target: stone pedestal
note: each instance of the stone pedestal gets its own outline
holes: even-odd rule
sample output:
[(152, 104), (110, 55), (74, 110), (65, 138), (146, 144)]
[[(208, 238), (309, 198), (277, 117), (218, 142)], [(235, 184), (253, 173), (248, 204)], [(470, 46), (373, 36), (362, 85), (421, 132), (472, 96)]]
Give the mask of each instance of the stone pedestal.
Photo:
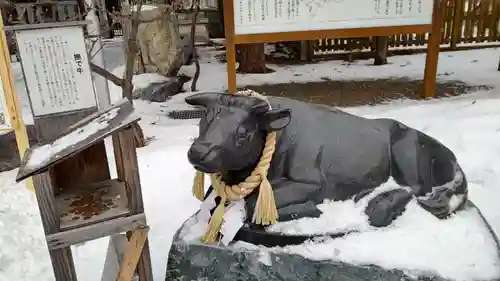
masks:
[[(196, 280), (216, 281), (258, 281), (262, 280), (271, 281), (328, 281), (418, 281), (449, 281), (438, 276), (432, 276), (412, 277), (407, 275), (401, 270), (389, 270), (376, 266), (361, 266), (335, 261), (312, 261), (301, 256), (282, 253), (276, 253), (213, 245), (206, 245), (199, 243), (187, 243), (179, 237), (182, 228), (175, 235), (169, 254), (166, 275), (166, 281)], [(484, 221), (495, 241), (499, 250), (498, 239), (488, 223)], [(476, 208), (470, 202), (468, 208)]]

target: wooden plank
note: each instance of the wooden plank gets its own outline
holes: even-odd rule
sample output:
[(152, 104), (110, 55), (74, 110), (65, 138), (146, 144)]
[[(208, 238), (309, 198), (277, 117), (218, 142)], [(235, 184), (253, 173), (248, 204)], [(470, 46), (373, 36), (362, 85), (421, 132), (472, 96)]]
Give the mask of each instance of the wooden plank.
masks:
[(60, 232), (46, 236), (46, 238), (49, 249), (57, 249), (100, 238), (115, 234), (130, 231), (142, 227), (146, 227), (146, 217), (144, 213), (122, 218), (118, 218), (96, 224)]
[[(129, 127), (119, 132), (113, 136), (113, 142), (118, 178), (127, 184), (127, 196), (129, 199), (129, 207), (132, 214), (143, 213), (144, 211), (138, 164), (133, 131), (131, 127)], [(146, 240), (137, 268), (138, 274), (141, 281), (153, 281), (152, 273), (149, 246), (148, 242)]]
[[(35, 190), (45, 235), (48, 235), (59, 232), (59, 217), (56, 208), (55, 199), (50, 178), (48, 173), (43, 173), (33, 177), (33, 181), (35, 186)], [(70, 247), (66, 247), (49, 251), (56, 281), (76, 281), (77, 279)]]
[(489, 41), (492, 42), (498, 40), (497, 36), (498, 32), (499, 12), (499, 8), (500, 6), (497, 1), (493, 1), (492, 4), (491, 18), (490, 22)]
[(127, 191), (127, 195), (129, 199), (129, 208), (132, 214), (141, 213), (144, 211), (138, 165), (133, 132), (132, 128), (127, 128), (113, 136), (113, 146), (115, 151), (115, 155), (118, 178), (120, 180), (126, 184)]
[[(35, 7), (34, 5), (30, 3), (31, 4), (26, 4), (27, 8), (27, 14), (28, 22), (27, 22), (29, 25), (34, 24), (36, 24), (36, 18), (34, 9)], [(5, 30), (8, 31), (9, 27), (6, 27)]]
[[(42, 150), (47, 148), (39, 145), (28, 149), (21, 163), (16, 180), (20, 181), (35, 174), (42, 172), (72, 156), (82, 151), (112, 134), (128, 126), (132, 123), (136, 122), (141, 119), (134, 114), (134, 110), (132, 104), (127, 99), (123, 99), (122, 101), (111, 107), (90, 115), (80, 122), (78, 127), (74, 127), (56, 140), (47, 145), (51, 145), (53, 150), (57, 150), (59, 153), (52, 153), (48, 159), (40, 159), (43, 161), (36, 161), (32, 164), (28, 164), (29, 158), (33, 155), (34, 151), (38, 149)], [(85, 137), (77, 136), (87, 129), (89, 131)], [(96, 132), (96, 124), (101, 124)]]
[(489, 1), (486, 2), (483, 0), (478, 3), (479, 7), (478, 11), (479, 13), (479, 17), (480, 18), (476, 17), (475, 27), (477, 31), (476, 32), (476, 42), (483, 42), (484, 32), (484, 23), (485, 19), (483, 16), (483, 11), (485, 7), (488, 7), (488, 5), (487, 5)]
[(375, 39), (376, 44), (375, 48), (375, 52), (374, 65), (382, 65), (387, 64), (388, 41), (388, 37), (384, 36), (379, 36), (375, 37)]
[[(55, 22), (45, 23), (33, 24), (15, 25), (7, 26), (4, 28), (6, 32), (7, 31), (27, 30), (40, 29), (59, 27), (83, 26), (87, 26), (93, 22), (85, 20), (83, 21), (73, 21)], [(32, 10), (32, 9), (31, 5), (28, 9), (28, 10)]]
[(105, 181), (111, 179), (105, 145), (104, 141), (100, 141), (77, 154), (70, 157), (52, 167), (51, 172), (52, 183), (57, 192), (58, 193), (75, 191), (78, 186), (92, 184), (92, 183)]
[(450, 47), (453, 49), (456, 49), (457, 45), (460, 41), (462, 37), (462, 25), (463, 21), (462, 19), (464, 12), (464, 0), (454, 0), (454, 13), (452, 27), (452, 34), (451, 43)]
[(444, 24), (444, 28), (443, 37), (441, 41), (441, 44), (450, 44), (451, 40), (452, 32), (453, 9), (450, 4), (452, 0), (444, 0), (444, 3), (442, 19), (442, 24)]
[[(115, 281), (121, 265), (123, 262), (126, 248), (129, 243), (127, 236), (122, 234), (115, 234), (110, 236), (107, 253), (106, 257), (103, 271), (101, 281)], [(137, 280), (138, 276), (135, 274), (132, 280)]]
[(36, 195), (41, 216), (42, 222), (46, 235), (58, 232), (59, 230), (59, 216), (56, 207), (56, 203), (53, 189), (51, 183), (50, 177), (48, 173), (44, 173), (33, 177), (33, 181), (36, 187)]
[(72, 229), (88, 225), (97, 223), (130, 214), (130, 210), (128, 207), (128, 199), (127, 197), (125, 183), (117, 180), (110, 180), (90, 187), (82, 186), (76, 191), (69, 193), (63, 193), (55, 198), (56, 203), (60, 216), (60, 229), (65, 230)]
[(141, 256), (142, 251), (147, 241), (147, 237), (149, 229), (146, 227), (133, 231), (126, 252), (125, 250), (124, 260), (121, 266), (120, 265), (120, 270), (116, 279), (118, 281), (131, 281), (133, 276), (139, 260)]
[(96, 112), (98, 107), (92, 107), (94, 108), (85, 109), (81, 111), (73, 113), (61, 115), (51, 116), (45, 116), (34, 119), (37, 134), (37, 138), (39, 141), (39, 143), (46, 143), (51, 141), (55, 139), (65, 132), (72, 125)]
[(475, 1), (473, 0), (467, 0), (466, 3), (465, 15), (465, 19), (464, 36), (464, 42), (468, 43), (472, 42), (473, 38), (473, 20), (470, 18), (473, 17), (474, 5)]
[[(422, 25), (388, 26), (380, 27), (358, 28), (345, 29), (327, 30), (300, 31), (258, 34), (248, 34), (234, 35), (234, 31), (232, 36), (235, 44), (271, 43), (283, 41), (306, 40), (315, 40), (323, 38), (353, 38), (373, 36), (390, 36), (395, 34), (418, 33), (423, 33), (431, 31), (433, 25), (429, 24), (424, 24)], [(228, 32), (227, 26), (225, 22), (226, 32)], [(234, 17), (229, 13), (231, 20)], [(229, 40), (228, 35), (226, 35), (226, 40)], [(223, 10), (226, 11), (227, 7)]]

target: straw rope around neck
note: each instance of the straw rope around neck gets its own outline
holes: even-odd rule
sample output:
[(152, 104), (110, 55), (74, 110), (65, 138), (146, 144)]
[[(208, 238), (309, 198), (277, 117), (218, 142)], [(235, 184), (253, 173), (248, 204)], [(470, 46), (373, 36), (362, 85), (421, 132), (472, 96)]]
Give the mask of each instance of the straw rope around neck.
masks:
[[(218, 234), (221, 229), (224, 218), (225, 206), (226, 201), (237, 201), (243, 199), (258, 188), (259, 193), (252, 219), (253, 223), (264, 225), (276, 224), (278, 218), (278, 214), (275, 202), (273, 190), (267, 178), (267, 174), (276, 144), (276, 132), (271, 132), (267, 134), (263, 151), (260, 159), (253, 171), (244, 181), (234, 185), (228, 185), (223, 181), (221, 173), (210, 174), (211, 183), (213, 188), (217, 195), (221, 198), (220, 202), (211, 216), (207, 231), (202, 240), (205, 243), (213, 243), (217, 240)], [(201, 201), (204, 201), (204, 172), (196, 171), (193, 187), (193, 195)], [(266, 97), (252, 90), (238, 91), (236, 94), (253, 97), (267, 101)], [(269, 102), (269, 110), (272, 110)]]

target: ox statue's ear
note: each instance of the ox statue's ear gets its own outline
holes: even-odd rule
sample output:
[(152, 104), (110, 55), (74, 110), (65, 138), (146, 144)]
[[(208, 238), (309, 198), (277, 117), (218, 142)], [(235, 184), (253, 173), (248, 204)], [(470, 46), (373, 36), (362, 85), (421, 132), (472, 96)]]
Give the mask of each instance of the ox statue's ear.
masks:
[(207, 107), (212, 104), (218, 102), (218, 99), (221, 94), (222, 93), (211, 92), (208, 92), (204, 93), (200, 93), (194, 94), (185, 98), (185, 102), (189, 104), (189, 105)]
[(284, 128), (290, 123), (291, 119), (291, 110), (286, 108), (284, 109), (279, 109), (268, 111), (265, 115), (266, 123), (268, 132), (269, 131), (276, 131), (280, 130)]

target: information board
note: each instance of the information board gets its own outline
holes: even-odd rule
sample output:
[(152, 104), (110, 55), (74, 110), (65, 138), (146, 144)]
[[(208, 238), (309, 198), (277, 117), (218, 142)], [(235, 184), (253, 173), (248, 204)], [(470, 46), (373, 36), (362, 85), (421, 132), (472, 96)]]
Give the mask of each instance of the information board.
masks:
[(15, 30), (18, 47), (32, 111), (35, 118), (46, 115), (76, 111), (96, 107), (97, 103), (91, 73), (82, 26), (67, 26), (54, 28)]
[(251, 34), (258, 34), (301, 31), (329, 30), (393, 26), (422, 25), (432, 23), (433, 0), (234, 0), (234, 26), (236, 35)]
[(0, 78), (0, 131), (5, 130), (11, 129), (10, 118), (8, 112), (5, 94), (2, 81)]

